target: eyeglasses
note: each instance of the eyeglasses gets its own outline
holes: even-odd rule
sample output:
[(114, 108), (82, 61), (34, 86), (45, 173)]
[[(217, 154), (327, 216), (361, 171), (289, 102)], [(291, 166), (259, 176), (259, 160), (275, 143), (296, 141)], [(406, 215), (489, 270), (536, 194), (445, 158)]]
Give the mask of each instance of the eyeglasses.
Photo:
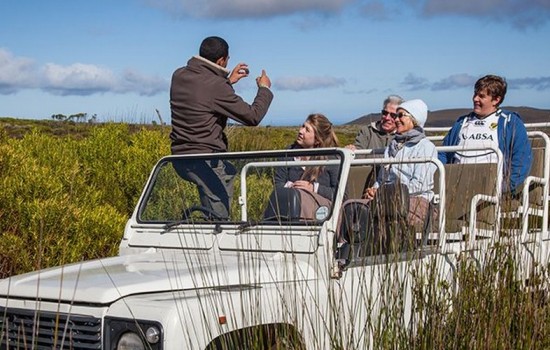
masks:
[(406, 117), (412, 117), (412, 115), (408, 113), (401, 112), (399, 113), (394, 113), (392, 116), (394, 119)]
[(395, 119), (396, 117), (396, 113), (393, 113), (386, 110), (381, 110), (381, 114), (384, 116), (388, 116), (388, 115)]

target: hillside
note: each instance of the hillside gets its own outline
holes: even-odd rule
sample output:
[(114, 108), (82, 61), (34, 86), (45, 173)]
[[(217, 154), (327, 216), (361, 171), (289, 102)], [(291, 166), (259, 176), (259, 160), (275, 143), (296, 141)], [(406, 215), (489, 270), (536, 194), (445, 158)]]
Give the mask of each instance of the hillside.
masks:
[[(460, 116), (469, 113), (472, 109), (444, 109), (446, 110), (429, 111), (428, 116), (428, 120), (426, 124), (427, 127), (440, 127), (449, 126)], [(507, 106), (502, 108), (513, 111), (514, 111), (520, 114), (525, 123), (529, 123), (550, 122), (550, 110), (546, 109), (540, 109), (528, 107), (517, 107)], [(380, 118), (380, 113), (372, 113), (353, 120), (345, 125), (363, 125)]]

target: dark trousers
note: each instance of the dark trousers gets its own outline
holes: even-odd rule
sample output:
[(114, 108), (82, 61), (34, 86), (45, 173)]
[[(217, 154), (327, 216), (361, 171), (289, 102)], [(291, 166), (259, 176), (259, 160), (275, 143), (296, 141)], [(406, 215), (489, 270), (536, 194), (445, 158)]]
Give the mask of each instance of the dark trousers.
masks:
[(215, 160), (192, 160), (178, 161), (174, 162), (174, 168), (180, 177), (195, 184), (198, 190), (201, 203), (201, 206), (214, 211), (222, 218), (229, 218), (230, 209), (230, 205), (233, 195), (233, 185), (236, 174), (236, 168), (228, 161), (213, 159)]

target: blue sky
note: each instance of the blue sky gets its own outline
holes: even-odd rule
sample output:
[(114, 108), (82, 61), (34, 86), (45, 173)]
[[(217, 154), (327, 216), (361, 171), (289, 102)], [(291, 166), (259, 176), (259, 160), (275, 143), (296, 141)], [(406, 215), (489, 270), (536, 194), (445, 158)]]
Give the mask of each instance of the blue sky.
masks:
[(169, 122), (169, 86), (172, 72), (196, 54), (202, 38), (212, 35), (224, 36), (230, 46), (230, 68), (243, 61), (250, 66), (251, 75), (234, 86), (236, 90), (248, 102), (252, 101), (256, 90), (254, 78), (265, 68), (272, 81), (275, 98), (261, 125), (299, 125), (312, 112), (323, 112), (337, 125), (380, 110), (382, 101), (388, 94), (397, 93), (406, 99), (419, 98), (425, 100), (431, 110), (451, 108), (470, 108), (473, 82), (485, 73), (505, 76), (510, 86), (504, 105), (550, 108), (550, 0), (239, 0), (3, 0), (0, 5), (0, 117), (47, 119), (53, 114), (95, 113), (100, 121), (150, 122), (157, 119), (155, 109)]

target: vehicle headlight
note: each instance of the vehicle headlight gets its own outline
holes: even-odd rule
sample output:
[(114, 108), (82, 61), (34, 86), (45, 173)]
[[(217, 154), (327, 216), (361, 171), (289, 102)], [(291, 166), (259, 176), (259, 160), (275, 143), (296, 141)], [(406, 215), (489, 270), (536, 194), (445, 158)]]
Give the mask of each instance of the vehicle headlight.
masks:
[(158, 322), (143, 320), (136, 320), (105, 317), (104, 339), (105, 349), (124, 350), (143, 350), (147, 349), (162, 350), (162, 326)]
[(145, 347), (143, 342), (138, 334), (131, 332), (126, 332), (120, 337), (116, 346), (116, 350), (145, 350)]

